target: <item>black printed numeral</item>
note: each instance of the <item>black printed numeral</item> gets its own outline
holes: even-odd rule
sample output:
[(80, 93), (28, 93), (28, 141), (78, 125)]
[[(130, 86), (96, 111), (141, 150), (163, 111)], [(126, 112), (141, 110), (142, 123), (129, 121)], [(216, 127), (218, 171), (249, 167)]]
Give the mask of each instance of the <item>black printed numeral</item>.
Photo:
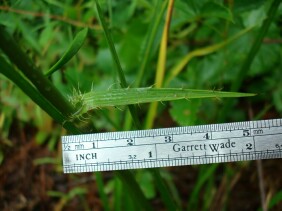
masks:
[(208, 139), (206, 140), (210, 139), (210, 137), (209, 133), (206, 133), (203, 138)]
[(250, 136), (250, 130), (243, 130), (243, 136)]
[(246, 146), (247, 151), (248, 150), (252, 150), (253, 149), (253, 145), (251, 143), (247, 143)]
[(64, 150), (66, 151), (70, 150), (70, 145), (66, 144), (64, 144)]
[(166, 143), (171, 142), (172, 142), (172, 137), (170, 136), (165, 136), (165, 141)]
[(128, 159), (136, 159), (137, 157), (137, 155), (128, 155)]
[(132, 139), (128, 139), (127, 141), (127, 145), (130, 146), (134, 145), (134, 143)]

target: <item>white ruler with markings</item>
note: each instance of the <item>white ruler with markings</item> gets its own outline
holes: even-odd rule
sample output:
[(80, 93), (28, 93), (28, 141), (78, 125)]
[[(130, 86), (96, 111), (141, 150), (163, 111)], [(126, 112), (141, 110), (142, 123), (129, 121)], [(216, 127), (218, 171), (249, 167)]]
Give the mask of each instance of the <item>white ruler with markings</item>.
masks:
[(250, 160), (267, 159), (282, 158), (282, 119), (266, 120), (241, 122), (217, 124), (194, 126), (144, 130), (120, 132), (114, 132), (90, 134), (66, 136), (62, 136), (63, 168), (65, 173), (71, 173), (88, 172), (117, 170), (162, 167), (215, 163), (230, 162)]

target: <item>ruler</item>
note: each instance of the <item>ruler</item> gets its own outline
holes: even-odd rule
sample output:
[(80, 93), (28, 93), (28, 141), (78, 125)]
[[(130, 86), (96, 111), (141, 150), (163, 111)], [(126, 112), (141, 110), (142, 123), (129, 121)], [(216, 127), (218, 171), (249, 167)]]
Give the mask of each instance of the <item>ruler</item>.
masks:
[(252, 160), (282, 158), (282, 119), (252, 121), (216, 124), (158, 129), (102, 133), (66, 136), (62, 137), (63, 168), (65, 173), (73, 173), (132, 169), (174, 166), (190, 165), (214, 163), (231, 162)]

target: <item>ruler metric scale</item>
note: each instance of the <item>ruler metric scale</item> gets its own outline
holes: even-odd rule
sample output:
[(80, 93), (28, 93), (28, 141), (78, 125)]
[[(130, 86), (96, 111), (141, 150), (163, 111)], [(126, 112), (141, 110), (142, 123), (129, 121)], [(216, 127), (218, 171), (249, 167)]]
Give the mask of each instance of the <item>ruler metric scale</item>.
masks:
[(241, 122), (217, 124), (193, 126), (134, 131), (116, 132), (64, 136), (62, 137), (63, 167), (65, 173), (71, 173), (103, 171), (160, 167), (190, 165), (229, 162), (265, 159), (282, 158), (282, 119), (265, 120)]

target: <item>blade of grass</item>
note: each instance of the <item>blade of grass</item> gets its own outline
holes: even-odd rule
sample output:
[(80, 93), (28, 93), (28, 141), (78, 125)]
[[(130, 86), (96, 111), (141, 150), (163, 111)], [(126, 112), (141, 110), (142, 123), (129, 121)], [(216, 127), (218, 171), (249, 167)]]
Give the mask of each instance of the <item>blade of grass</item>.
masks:
[(198, 210), (197, 204), (199, 197), (200, 193), (199, 193), (204, 184), (208, 181), (211, 176), (216, 170), (219, 165), (220, 164), (211, 164), (209, 165), (205, 165), (200, 167), (200, 169), (201, 169), (194, 188), (189, 198), (188, 205), (188, 209), (186, 210)]
[(101, 8), (97, 0), (95, 0), (95, 4), (97, 13), (97, 16), (103, 29), (107, 42), (109, 46), (112, 57), (114, 60), (119, 78), (120, 82), (120, 86), (123, 88), (127, 88), (127, 84), (124, 73), (121, 66), (112, 38), (105, 21), (103, 16)]
[(143, 208), (139, 208), (138, 205), (137, 206), (135, 202), (134, 204), (134, 199), (133, 201), (131, 195), (127, 194), (123, 194), (123, 198), (122, 199), (124, 203), (124, 205), (123, 210), (125, 211), (140, 210), (146, 210)]
[[(268, 30), (270, 25), (273, 20), (281, 2), (281, 0), (273, 0), (271, 5), (267, 13), (267, 17), (264, 21), (249, 52), (241, 68), (233, 82), (231, 86), (231, 91), (236, 91), (240, 88), (242, 83), (250, 69), (250, 67), (255, 57), (259, 50), (263, 40)], [(227, 112), (231, 109), (232, 105), (232, 101), (228, 100), (225, 104), (220, 114), (219, 120), (222, 122), (225, 121), (226, 116)]]
[[(104, 19), (101, 8), (97, 0), (94, 0), (95, 4), (98, 18), (102, 26), (106, 39), (110, 49), (110, 51), (115, 63), (117, 72), (119, 77), (121, 87), (124, 88), (128, 87), (128, 85), (126, 81), (125, 76), (120, 63), (111, 35), (109, 32)], [(140, 129), (141, 127), (141, 125), (137, 115), (136, 108), (133, 106), (128, 106), (129, 109), (133, 119), (134, 123), (136, 126), (136, 127)]]
[[(160, 48), (156, 74), (155, 79), (155, 87), (158, 88), (162, 87), (163, 80), (165, 72), (166, 61), (167, 45), (169, 29), (171, 20), (173, 7), (174, 3), (174, 0), (169, 0), (164, 28), (162, 36)], [(153, 102), (155, 103), (151, 103), (151, 104), (148, 111), (145, 125), (145, 129), (147, 129), (152, 128), (153, 124), (157, 111), (157, 106), (158, 106), (157, 102)]]
[(162, 199), (165, 205), (166, 205), (166, 209), (171, 211), (180, 210), (180, 209), (176, 204), (172, 197), (171, 196), (170, 192), (168, 188), (160, 174), (159, 170), (157, 169), (150, 169), (150, 171), (152, 174), (154, 178), (154, 180), (159, 191)]
[(122, 209), (122, 197), (123, 193), (122, 188), (122, 182), (117, 178), (119, 177), (115, 177), (114, 180), (115, 185), (114, 192), (114, 210), (117, 211), (121, 211)]
[(168, 86), (172, 79), (174, 79), (184, 68), (189, 62), (191, 60), (196, 57), (201, 56), (207, 55), (215, 52), (221, 49), (232, 42), (251, 30), (253, 28), (248, 28), (241, 31), (232, 37), (219, 43), (209, 46), (197, 49), (189, 53), (185, 56), (169, 71), (169, 75), (166, 78), (164, 84), (164, 86)]
[(101, 172), (95, 172), (97, 185), (98, 187), (99, 194), (101, 198), (104, 210), (107, 211), (109, 211), (110, 210), (109, 203), (107, 196), (104, 190), (104, 185), (103, 181), (102, 174)]
[(25, 93), (40, 107), (47, 113), (56, 121), (61, 124), (62, 124), (65, 129), (74, 134), (80, 134), (83, 132), (75, 126), (71, 122), (67, 122), (66, 119), (69, 118), (65, 116), (60, 112), (47, 100), (41, 94), (38, 90), (33, 87), (25, 77), (24, 77), (9, 64), (8, 64), (2, 56), (0, 56), (0, 72), (4, 75), (14, 83)]
[[(275, 205), (277, 205), (281, 204), (282, 200), (282, 190), (281, 190), (278, 192), (273, 196), (272, 196), (268, 206), (268, 209), (272, 209)], [(263, 209), (259, 209), (259, 211), (261, 210)]]
[(215, 174), (211, 174), (209, 178), (209, 179), (205, 185), (204, 189), (204, 193), (202, 206), (202, 210), (211, 210), (210, 207), (211, 209), (211, 204), (214, 200), (214, 190), (216, 189), (215, 184)]
[(70, 60), (72, 59), (72, 57), (76, 55), (76, 54), (82, 46), (87, 36), (88, 28), (86, 28), (77, 33), (77, 34), (74, 39), (71, 43), (69, 47), (65, 52), (58, 62), (55, 63), (44, 75), (48, 77), (52, 74), (57, 70), (59, 69), (64, 65)]

